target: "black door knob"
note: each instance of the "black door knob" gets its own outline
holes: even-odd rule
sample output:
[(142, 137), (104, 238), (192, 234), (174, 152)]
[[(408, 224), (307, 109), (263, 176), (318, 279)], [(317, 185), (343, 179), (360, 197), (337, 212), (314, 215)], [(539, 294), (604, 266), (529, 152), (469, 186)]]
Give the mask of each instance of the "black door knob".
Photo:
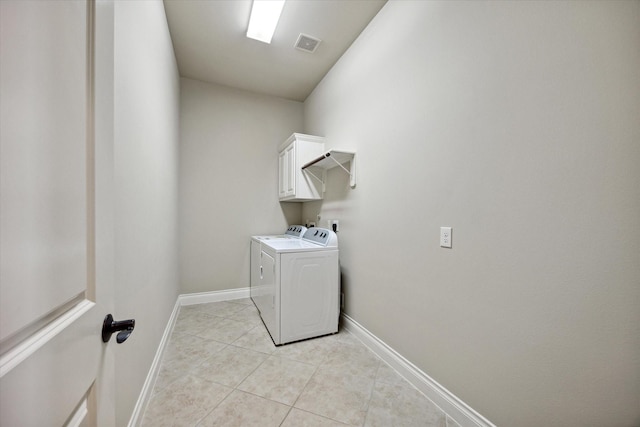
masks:
[(102, 334), (102, 339), (105, 343), (109, 341), (113, 333), (120, 331), (117, 335), (117, 343), (119, 344), (125, 341), (131, 334), (134, 329), (135, 325), (135, 319), (131, 319), (120, 321), (114, 321), (112, 314), (108, 314), (105, 318), (103, 323)]

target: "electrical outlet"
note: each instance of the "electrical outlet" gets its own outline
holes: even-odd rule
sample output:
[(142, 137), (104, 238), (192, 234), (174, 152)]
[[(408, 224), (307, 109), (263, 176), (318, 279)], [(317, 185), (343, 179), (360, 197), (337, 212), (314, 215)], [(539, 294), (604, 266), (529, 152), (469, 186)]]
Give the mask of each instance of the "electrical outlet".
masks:
[(446, 248), (451, 248), (452, 246), (452, 227), (441, 227), (440, 230), (440, 246)]

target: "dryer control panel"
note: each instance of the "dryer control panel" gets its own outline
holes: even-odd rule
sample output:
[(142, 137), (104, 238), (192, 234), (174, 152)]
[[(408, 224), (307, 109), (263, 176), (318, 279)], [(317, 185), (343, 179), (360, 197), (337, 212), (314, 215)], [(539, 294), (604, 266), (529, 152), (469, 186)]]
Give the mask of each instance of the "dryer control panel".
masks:
[(287, 229), (285, 233), (287, 235), (298, 237), (302, 236), (307, 229), (308, 228), (300, 225), (292, 225), (287, 228)]
[(325, 247), (337, 247), (338, 245), (337, 237), (336, 233), (328, 229), (312, 227), (306, 230), (303, 235), (302, 239), (319, 245)]

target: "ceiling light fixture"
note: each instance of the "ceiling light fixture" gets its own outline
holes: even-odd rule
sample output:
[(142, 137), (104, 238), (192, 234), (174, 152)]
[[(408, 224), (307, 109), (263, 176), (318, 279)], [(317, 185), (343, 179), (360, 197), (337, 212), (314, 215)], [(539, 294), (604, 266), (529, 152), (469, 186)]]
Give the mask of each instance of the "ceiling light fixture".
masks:
[(285, 0), (254, 0), (246, 36), (253, 39), (266, 43), (271, 43), (272, 38), (282, 11)]

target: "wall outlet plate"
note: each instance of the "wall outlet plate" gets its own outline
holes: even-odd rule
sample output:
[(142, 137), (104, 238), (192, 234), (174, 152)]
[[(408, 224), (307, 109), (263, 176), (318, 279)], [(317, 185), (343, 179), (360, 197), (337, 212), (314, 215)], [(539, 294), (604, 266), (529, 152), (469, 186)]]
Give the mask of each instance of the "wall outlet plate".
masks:
[(451, 248), (452, 246), (452, 227), (441, 227), (440, 230), (440, 246), (446, 248)]

